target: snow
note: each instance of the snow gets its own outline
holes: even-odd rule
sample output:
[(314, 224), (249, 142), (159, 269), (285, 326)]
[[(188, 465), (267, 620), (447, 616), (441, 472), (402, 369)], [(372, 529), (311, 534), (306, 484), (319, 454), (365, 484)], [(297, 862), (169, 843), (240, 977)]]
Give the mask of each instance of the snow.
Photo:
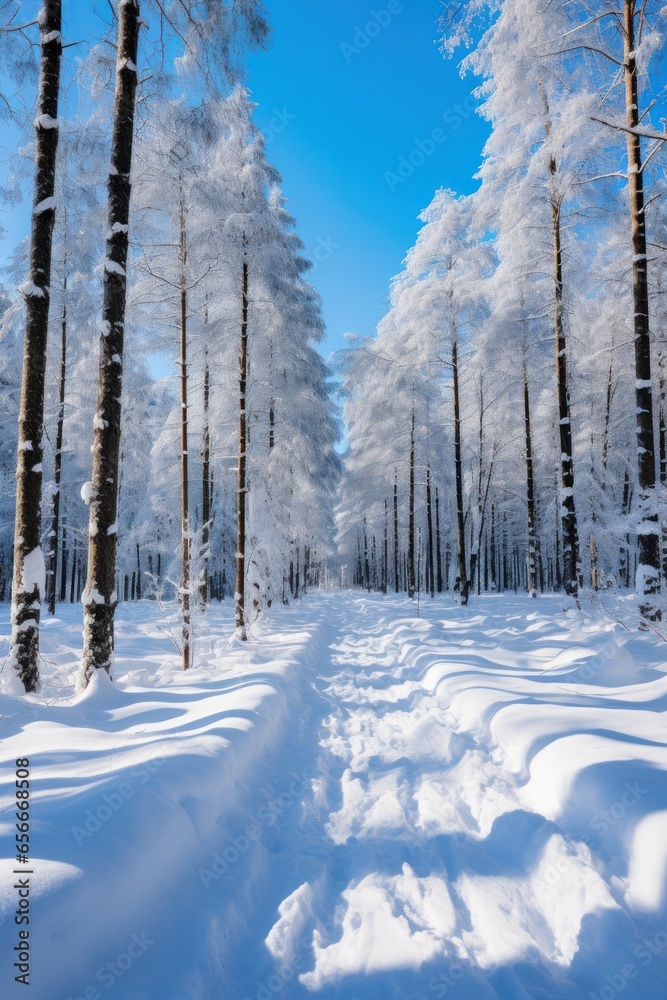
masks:
[(36, 117), (34, 124), (35, 128), (40, 128), (46, 130), (55, 129), (59, 128), (59, 124), (58, 120), (53, 118), (47, 114), (43, 114)]
[(55, 210), (57, 206), (57, 202), (55, 197), (50, 197), (43, 200), (33, 207), (33, 215), (38, 215), (50, 210)]
[(39, 297), (43, 298), (45, 294), (44, 290), (36, 285), (33, 281), (27, 280), (18, 289), (21, 294), (26, 298), (33, 297)]
[(95, 495), (92, 482), (88, 481), (82, 485), (81, 490), (81, 498), (86, 505), (90, 505), (91, 502)]
[[(118, 996), (245, 1000), (271, 997), (378, 1000), (453, 995), (472, 1000), (605, 997), (609, 981), (621, 982), (628, 1000), (664, 995), (667, 949), (660, 946), (667, 918), (667, 765), (662, 708), (667, 698), (667, 655), (656, 633), (629, 632), (588, 602), (565, 609), (558, 597), (485, 597), (465, 609), (446, 599), (422, 602), (421, 617), (408, 599), (332, 593), (305, 599), (256, 625), (246, 644), (235, 637), (232, 602), (210, 605), (205, 620), (195, 618), (195, 666), (184, 674), (171, 635), (179, 631), (178, 611), (149, 601), (120, 605), (117, 616), (115, 684), (103, 673), (77, 694), (81, 607), (63, 606), (42, 624), (43, 688), (38, 695), (18, 696), (2, 674), (0, 828), (5, 858), (11, 859), (14, 832), (9, 816), (14, 759), (28, 753), (33, 777), (33, 992), (37, 1000), (85, 996), (89, 987), (105, 996), (109, 976)], [(0, 866), (0, 912), (8, 917), (15, 905), (13, 861)], [(12, 983), (7, 948), (1, 954), (3, 983)], [(7, 607), (1, 632), (7, 644)]]
[(44, 555), (40, 546), (25, 555), (23, 562), (23, 568), (21, 584), (22, 593), (31, 594), (36, 588), (39, 594), (45, 594), (45, 564)]
[(104, 262), (104, 267), (106, 272), (116, 274), (122, 277), (126, 277), (126, 273), (124, 269), (121, 265), (114, 261), (107, 257)]

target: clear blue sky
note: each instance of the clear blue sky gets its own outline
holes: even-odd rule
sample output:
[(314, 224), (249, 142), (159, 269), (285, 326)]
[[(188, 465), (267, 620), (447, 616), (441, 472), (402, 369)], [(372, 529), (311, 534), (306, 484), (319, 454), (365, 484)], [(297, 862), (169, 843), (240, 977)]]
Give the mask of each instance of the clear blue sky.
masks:
[[(456, 60), (444, 60), (436, 43), (439, 0), (264, 0), (274, 28), (269, 49), (251, 56), (248, 82), (258, 106), (255, 119), (268, 138), (267, 154), (282, 174), (284, 190), (309, 257), (318, 261), (310, 277), (321, 294), (328, 331), (324, 354), (341, 347), (343, 333), (372, 334), (386, 307), (390, 279), (397, 271), (419, 228), (417, 216), (441, 185), (466, 194), (476, 187), (474, 179), (488, 127), (474, 112), (474, 78), (460, 79)], [(1, 215), (9, 237), (0, 243), (0, 262), (29, 225), (29, 199)], [(67, 35), (86, 36), (85, 23), (95, 15), (78, 1), (64, 6)], [(5, 144), (14, 141), (14, 130), (8, 129)], [(96, 23), (89, 34), (99, 33)]]
[[(419, 228), (417, 217), (441, 185), (467, 194), (477, 186), (474, 178), (488, 126), (472, 110), (476, 104), (470, 96), (476, 81), (471, 77), (460, 80), (456, 61), (444, 60), (436, 43), (439, 0), (338, 0), (333, 4), (316, 0), (264, 0), (275, 28), (269, 50), (251, 57), (249, 84), (258, 107), (255, 118), (269, 139), (267, 153), (283, 176), (284, 191), (311, 260), (316, 251), (322, 259), (310, 278), (322, 295), (328, 331), (325, 353), (341, 346), (343, 333), (371, 334), (386, 308), (390, 279), (397, 271)], [(416, 166), (403, 165), (404, 178), (397, 179), (402, 156)]]

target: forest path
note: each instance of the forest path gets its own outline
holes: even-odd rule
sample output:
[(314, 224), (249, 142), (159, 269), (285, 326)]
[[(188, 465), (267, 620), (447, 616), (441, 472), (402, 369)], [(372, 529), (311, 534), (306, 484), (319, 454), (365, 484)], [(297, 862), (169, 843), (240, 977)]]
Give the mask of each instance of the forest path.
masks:
[[(34, 1000), (113, 1000), (420, 1000), (442, 997), (511, 1000), (667, 1000), (667, 666), (663, 642), (653, 633), (627, 631), (596, 607), (564, 609), (558, 597), (486, 596), (461, 609), (447, 597), (422, 601), (421, 611), (403, 596), (318, 593), (261, 620), (246, 644), (234, 636), (231, 605), (212, 605), (198, 625), (198, 666), (184, 675), (159, 608), (152, 601), (121, 607), (117, 632), (117, 684), (100, 675), (81, 695), (75, 692), (81, 610), (65, 608), (44, 627), (44, 691), (31, 699), (0, 691), (0, 883), (0, 978), (13, 999), (23, 991), (12, 983), (14, 886), (13, 761), (29, 752), (33, 781), (35, 917), (32, 932)], [(151, 942), (139, 956), (130, 954), (137, 938)]]
[[(663, 996), (664, 955), (653, 956), (646, 971), (635, 950), (662, 926), (656, 915), (632, 914), (627, 901), (630, 838), (622, 836), (665, 803), (664, 748), (649, 748), (638, 714), (643, 694), (654, 709), (666, 690), (662, 679), (638, 669), (608, 623), (574, 611), (564, 614), (558, 600), (494, 599), (470, 609), (426, 603), (418, 620), (409, 601), (347, 594), (311, 599), (310, 608), (320, 623), (319, 651), (302, 679), (302, 703), (275, 766), (257, 833), (264, 855), (264, 871), (224, 962), (225, 993), (242, 998), (397, 998), (588, 997), (623, 984), (624, 996)], [(610, 825), (601, 818), (618, 800), (625, 813)], [(557, 746), (557, 765), (540, 770), (539, 762)], [(630, 964), (635, 977), (618, 971)]]

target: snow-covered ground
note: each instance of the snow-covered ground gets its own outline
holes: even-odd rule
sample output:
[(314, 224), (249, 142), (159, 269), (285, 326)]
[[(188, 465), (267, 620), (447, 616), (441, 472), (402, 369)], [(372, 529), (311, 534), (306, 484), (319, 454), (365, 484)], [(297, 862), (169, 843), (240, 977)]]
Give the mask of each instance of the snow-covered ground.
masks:
[[(231, 608), (213, 606), (199, 628), (198, 667), (184, 676), (160, 609), (150, 602), (121, 606), (117, 634), (117, 683), (98, 680), (83, 694), (74, 693), (80, 610), (66, 607), (44, 626), (44, 688), (38, 697), (17, 696), (5, 675), (0, 696), (1, 781), (0, 995), (45, 1000), (120, 998), (127, 1000), (208, 1000), (461, 998), (667, 998), (667, 644), (655, 634), (626, 631), (600, 609), (564, 610), (558, 598), (490, 597), (462, 610), (448, 601), (422, 602), (421, 618), (408, 600), (337, 593), (311, 597), (266, 621), (247, 645), (231, 638)], [(14, 983), (12, 949), (17, 942), (13, 800), (15, 759), (29, 755), (32, 775), (31, 990)], [(0, 623), (7, 652), (7, 607)]]

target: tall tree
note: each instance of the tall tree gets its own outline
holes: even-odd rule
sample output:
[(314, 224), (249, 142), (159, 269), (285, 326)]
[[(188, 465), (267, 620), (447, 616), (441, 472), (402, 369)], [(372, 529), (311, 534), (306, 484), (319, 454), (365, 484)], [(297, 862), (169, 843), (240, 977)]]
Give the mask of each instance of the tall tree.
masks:
[(35, 691), (39, 680), (39, 623), (45, 584), (45, 565), (41, 542), (43, 431), (45, 369), (50, 297), (52, 242), (56, 208), (54, 196), (58, 132), (58, 111), (62, 46), (61, 25), (61, 0), (45, 0), (39, 18), (41, 48), (37, 108), (35, 123), (35, 175), (30, 244), (30, 266), (28, 278), (22, 288), (26, 306), (26, 319), (19, 419), (18, 454), (16, 476), (16, 505), (11, 619), (12, 627), (10, 659), (27, 692)]
[(122, 374), (125, 317), (132, 158), (137, 77), (137, 59), (140, 13), (137, 0), (123, 0), (118, 9), (117, 57), (110, 170), (108, 180), (108, 226), (103, 284), (103, 317), (100, 329), (100, 357), (97, 407), (93, 451), (93, 476), (86, 493), (90, 508), (87, 578), (82, 600), (84, 607), (84, 637), (82, 672), (85, 683), (89, 681), (95, 669), (103, 669), (111, 676), (113, 660), (113, 626), (117, 601), (116, 582), (117, 519), (121, 420)]
[(246, 623), (246, 541), (247, 479), (247, 386), (248, 364), (249, 278), (248, 259), (244, 256), (242, 272), (241, 334), (239, 356), (239, 410), (237, 510), (237, 535), (235, 603), (236, 625), (242, 640), (247, 640)]

